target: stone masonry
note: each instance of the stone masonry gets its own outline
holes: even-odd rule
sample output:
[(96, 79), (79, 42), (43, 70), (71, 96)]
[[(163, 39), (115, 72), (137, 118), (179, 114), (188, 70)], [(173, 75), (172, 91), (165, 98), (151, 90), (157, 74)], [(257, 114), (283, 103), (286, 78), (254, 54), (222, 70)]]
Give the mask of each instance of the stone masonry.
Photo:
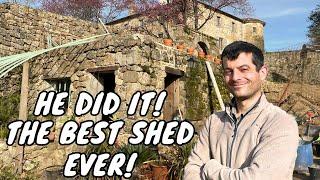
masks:
[[(122, 103), (119, 110), (113, 117), (117, 119), (124, 119), (126, 123), (126, 127), (120, 136), (125, 136), (126, 132), (130, 131), (132, 123), (139, 119), (153, 119), (150, 112), (145, 118), (138, 115), (128, 117), (126, 114), (128, 104), (133, 93), (138, 91), (144, 92), (150, 90), (155, 90), (158, 92), (165, 88), (165, 78), (169, 72), (168, 69), (172, 69), (179, 72), (186, 72), (188, 57), (185, 52), (180, 52), (172, 47), (168, 47), (156, 42), (150, 37), (133, 35), (124, 37), (122, 36), (109, 35), (98, 41), (83, 45), (56, 50), (38, 57), (30, 61), (31, 65), (31, 72), (29, 81), (30, 85), (30, 91), (28, 105), (30, 114), (32, 114), (38, 94), (42, 91), (55, 90), (49, 80), (56, 79), (63, 79), (67, 78), (71, 80), (70, 88), (71, 96), (67, 113), (63, 116), (54, 119), (55, 124), (53, 130), (56, 135), (54, 141), (46, 146), (31, 146), (26, 148), (26, 159), (25, 170), (40, 169), (45, 169), (51, 166), (62, 166), (64, 163), (68, 154), (74, 151), (80, 151), (84, 149), (75, 145), (65, 146), (58, 145), (58, 137), (62, 126), (65, 121), (70, 120), (73, 115), (74, 105), (78, 94), (82, 91), (86, 91), (95, 96), (98, 92), (103, 91), (103, 86), (101, 79), (103, 71), (98, 71), (100, 68), (112, 70), (115, 76), (115, 92), (121, 97)], [(17, 146), (9, 147), (4, 144), (0, 143), (1, 148), (0, 155), (7, 163), (16, 163), (19, 151)], [(178, 101), (183, 114), (185, 114), (185, 103), (186, 92), (183, 79), (177, 80), (177, 84), (179, 91)], [(93, 116), (89, 115), (74, 118), (79, 122), (86, 120), (92, 120), (96, 121), (101, 120), (102, 115)], [(33, 117), (36, 119), (45, 120), (49, 117)]]
[(287, 82), (290, 78), (296, 83), (302, 83), (314, 85), (320, 85), (320, 52), (309, 50), (305, 50), (290, 51), (274, 52), (267, 52), (265, 55), (265, 60), (269, 67), (271, 76), (268, 77), (273, 77), (279, 75), (283, 77)]
[[(61, 44), (87, 36), (103, 33), (103, 29), (99, 28), (98, 24), (66, 16), (61, 16), (56, 14), (34, 9), (28, 7), (15, 4), (0, 4), (0, 57), (26, 52), (47, 48), (49, 46), (48, 39), (51, 39), (53, 43)], [(18, 67), (12, 71), (4, 78), (0, 78), (0, 95), (3, 96), (21, 91), (19, 83), (21, 80), (21, 75), (22, 67)]]
[[(50, 118), (55, 122), (53, 130), (55, 136), (54, 141), (46, 146), (28, 146), (25, 150), (25, 171), (36, 169), (41, 171), (51, 166), (59, 166), (63, 165), (68, 154), (74, 151), (82, 151), (83, 147), (74, 145), (62, 146), (57, 142), (59, 133), (64, 122), (74, 118), (73, 110), (77, 96), (81, 91), (87, 91), (94, 96), (112, 83), (116, 84), (113, 90), (121, 97), (122, 103), (118, 112), (114, 115), (115, 119), (124, 119), (127, 125), (121, 135), (125, 135), (131, 128), (131, 124), (140, 119), (153, 119), (150, 113), (145, 117), (126, 115), (127, 107), (133, 93), (139, 90), (143, 92), (150, 90), (160, 91), (166, 88), (166, 78), (169, 74), (175, 77), (173, 103), (182, 110), (182, 114), (186, 114), (186, 103), (187, 91), (185, 85), (188, 59), (200, 51), (199, 42), (205, 43), (209, 55), (219, 56), (216, 39), (203, 33), (191, 32), (187, 33), (178, 27), (174, 27), (178, 41), (174, 42), (174, 47), (163, 46), (161, 39), (135, 32), (120, 31), (115, 28), (111, 28), (111, 34), (95, 42), (77, 46), (59, 49), (39, 56), (30, 60), (29, 95), (28, 107), (30, 118), (44, 120)], [(103, 29), (96, 24), (69, 17), (61, 16), (39, 10), (35, 10), (15, 4), (0, 4), (0, 55), (4, 56), (46, 48), (52, 45), (65, 43), (80, 38), (104, 33)], [(61, 117), (31, 117), (39, 93), (43, 91), (56, 90), (52, 82), (58, 80), (70, 80), (70, 93), (67, 113)], [(17, 68), (1, 80), (0, 93), (3, 96), (20, 91), (21, 68)], [(3, 140), (0, 144), (0, 159), (7, 164), (17, 164), (20, 151), (17, 146), (7, 146)], [(180, 43), (184, 43), (186, 47), (192, 47), (197, 48), (193, 55), (186, 55), (186, 49), (178, 51), (175, 46)], [(92, 120), (97, 121), (103, 119), (102, 115), (94, 116), (87, 115), (75, 118), (76, 121)], [(204, 101), (208, 100), (208, 91), (205, 86), (197, 88), (202, 90), (201, 95)], [(114, 83), (104, 79), (105, 73), (114, 75)], [(194, 124), (201, 124), (204, 117), (198, 117)], [(208, 78), (206, 72), (202, 84), (208, 84)], [(51, 39), (53, 43), (48, 43)], [(207, 107), (209, 102), (205, 102)], [(159, 119), (163, 118), (162, 114)]]

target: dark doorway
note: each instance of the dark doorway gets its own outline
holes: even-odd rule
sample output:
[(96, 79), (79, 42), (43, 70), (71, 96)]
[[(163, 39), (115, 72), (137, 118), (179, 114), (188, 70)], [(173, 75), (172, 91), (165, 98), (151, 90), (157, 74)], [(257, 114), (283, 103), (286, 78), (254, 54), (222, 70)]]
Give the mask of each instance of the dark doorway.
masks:
[(115, 81), (115, 77), (114, 73), (103, 73), (102, 75), (104, 90), (105, 93), (111, 92), (115, 92), (115, 85), (116, 87)]
[(164, 106), (163, 113), (164, 114), (163, 119), (166, 120), (172, 120), (173, 117), (176, 113), (178, 109), (179, 101), (179, 82), (178, 80), (180, 76), (168, 73), (165, 79), (165, 89), (167, 92), (168, 93), (167, 96)]
[[(100, 73), (98, 74), (98, 78), (101, 83), (103, 86), (103, 90), (105, 95), (110, 92), (115, 92), (115, 85), (116, 87), (115, 80), (115, 74), (110, 72), (111, 73), (107, 72), (109, 73)], [(102, 120), (110, 121), (112, 117), (112, 115), (102, 115)], [(106, 96), (105, 96), (103, 101), (104, 101)], [(113, 106), (113, 104), (110, 105)]]

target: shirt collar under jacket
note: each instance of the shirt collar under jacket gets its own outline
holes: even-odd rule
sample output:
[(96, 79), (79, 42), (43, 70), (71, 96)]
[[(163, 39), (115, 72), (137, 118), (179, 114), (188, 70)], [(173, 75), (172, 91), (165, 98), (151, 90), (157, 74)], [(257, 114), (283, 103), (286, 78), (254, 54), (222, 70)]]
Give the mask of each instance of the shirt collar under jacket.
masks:
[[(266, 104), (267, 100), (263, 92), (260, 96), (256, 103), (253, 104), (246, 112), (241, 114), (240, 117), (239, 117), (235, 119), (240, 120), (242, 119), (251, 112), (255, 112), (254, 111), (259, 105), (262, 106)], [(233, 118), (235, 118), (237, 113), (237, 109), (236, 100), (234, 96), (231, 100), (231, 102), (226, 106), (225, 111), (225, 112)]]

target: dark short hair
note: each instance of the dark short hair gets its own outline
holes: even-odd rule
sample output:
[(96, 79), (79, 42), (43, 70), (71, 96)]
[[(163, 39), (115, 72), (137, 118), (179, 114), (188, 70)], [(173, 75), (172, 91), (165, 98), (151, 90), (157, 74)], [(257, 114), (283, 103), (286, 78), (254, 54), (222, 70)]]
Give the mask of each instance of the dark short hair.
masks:
[(239, 54), (243, 52), (248, 53), (252, 53), (252, 59), (254, 65), (255, 63), (256, 69), (257, 71), (261, 69), (261, 68), (264, 64), (264, 58), (263, 53), (259, 48), (252, 44), (247, 42), (241, 41), (236, 41), (226, 46), (223, 51), (221, 57), (222, 60), (234, 60), (238, 58)]

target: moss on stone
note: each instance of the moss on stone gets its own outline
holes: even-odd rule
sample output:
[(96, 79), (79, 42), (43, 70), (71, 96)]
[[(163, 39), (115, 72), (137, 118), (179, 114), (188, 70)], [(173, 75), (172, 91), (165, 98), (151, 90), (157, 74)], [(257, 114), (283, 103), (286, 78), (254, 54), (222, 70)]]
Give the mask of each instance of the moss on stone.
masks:
[(15, 93), (7, 96), (1, 97), (0, 98), (0, 139), (6, 138), (8, 133), (7, 124), (8, 124), (10, 120), (17, 119), (18, 117), (18, 111), (17, 107), (19, 107), (20, 96), (19, 93)]
[[(229, 102), (230, 100), (230, 94), (228, 90), (224, 81), (223, 73), (221, 67), (218, 67), (214, 72), (215, 78), (217, 82), (219, 89), (221, 95), (224, 102)], [(212, 104), (215, 110), (221, 109), (220, 108), (219, 102), (213, 87), (211, 89), (211, 95), (210, 97), (212, 101)]]
[[(219, 103), (216, 95), (213, 88), (210, 84), (212, 84), (208, 74), (205, 62), (203, 59), (199, 59), (196, 67), (187, 69), (187, 76), (185, 80), (186, 98), (186, 118), (190, 120), (201, 120), (205, 118), (209, 115), (216, 110), (220, 109)], [(229, 93), (225, 86), (222, 73), (220, 68), (215, 68), (215, 72), (214, 72), (219, 89), (221, 94), (224, 101), (229, 101)]]

